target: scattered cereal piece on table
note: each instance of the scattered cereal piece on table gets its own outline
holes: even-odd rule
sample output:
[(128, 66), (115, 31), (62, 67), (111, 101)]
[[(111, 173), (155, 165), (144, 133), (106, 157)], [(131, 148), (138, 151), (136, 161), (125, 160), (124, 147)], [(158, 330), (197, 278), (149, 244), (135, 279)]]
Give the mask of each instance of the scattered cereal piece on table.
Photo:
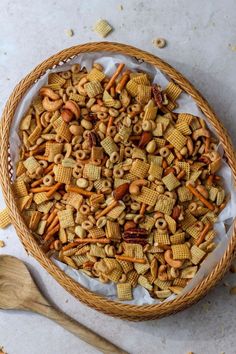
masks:
[(97, 21), (94, 27), (94, 30), (97, 34), (103, 38), (105, 38), (113, 29), (107, 21), (103, 19), (101, 19)]

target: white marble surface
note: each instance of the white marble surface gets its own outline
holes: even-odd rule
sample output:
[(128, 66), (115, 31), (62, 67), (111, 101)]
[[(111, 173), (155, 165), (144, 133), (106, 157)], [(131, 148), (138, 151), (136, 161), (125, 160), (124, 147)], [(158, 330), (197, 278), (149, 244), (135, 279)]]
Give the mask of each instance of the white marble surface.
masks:
[[(236, 127), (235, 123), (236, 111), (235, 99), (236, 95), (235, 76), (236, 53), (233, 49), (236, 44), (236, 2), (232, 0), (208, 0), (150, 1), (80, 0), (46, 0), (0, 0), (0, 107), (1, 111), (13, 88), (18, 81), (44, 59), (63, 48), (76, 44), (100, 40), (91, 30), (94, 23), (100, 17), (108, 20), (115, 29), (106, 40), (128, 43), (149, 51), (164, 58), (189, 78), (210, 102), (228, 130), (236, 144)], [(12, 226), (0, 233), (0, 239), (5, 240), (6, 246), (0, 253), (15, 255), (28, 263), (42, 290), (54, 303), (67, 313), (133, 354), (184, 354), (192, 351), (196, 354), (236, 354), (236, 341), (235, 332), (236, 320), (235, 313), (236, 297), (230, 296), (227, 284), (236, 284), (236, 275), (228, 274), (220, 284), (205, 298), (196, 305), (180, 313), (161, 320), (141, 323), (132, 323), (112, 318), (99, 313), (79, 303), (56, 283), (36, 261), (27, 255), (18, 239)], [(94, 349), (50, 321), (37, 315), (26, 313), (0, 311), (0, 343), (9, 354), (87, 354), (98, 353)], [(168, 46), (161, 50), (153, 47), (152, 38), (163, 37), (168, 40)], [(74, 29), (74, 36), (70, 38), (64, 33), (68, 29)], [(3, 208), (4, 204), (1, 196), (0, 203)], [(123, 11), (118, 9), (122, 3)]]

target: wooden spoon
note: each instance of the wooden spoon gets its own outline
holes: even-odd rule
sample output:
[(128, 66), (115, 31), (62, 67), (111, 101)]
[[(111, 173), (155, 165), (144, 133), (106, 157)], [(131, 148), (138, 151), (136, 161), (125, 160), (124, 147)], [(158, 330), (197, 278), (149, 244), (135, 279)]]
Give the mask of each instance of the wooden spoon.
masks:
[(0, 308), (3, 309), (29, 310), (45, 316), (53, 320), (84, 341), (106, 354), (116, 353), (123, 354), (129, 354), (86, 327), (55, 308), (43, 297), (33, 280), (27, 268), (23, 262), (12, 256), (4, 255), (0, 257)]

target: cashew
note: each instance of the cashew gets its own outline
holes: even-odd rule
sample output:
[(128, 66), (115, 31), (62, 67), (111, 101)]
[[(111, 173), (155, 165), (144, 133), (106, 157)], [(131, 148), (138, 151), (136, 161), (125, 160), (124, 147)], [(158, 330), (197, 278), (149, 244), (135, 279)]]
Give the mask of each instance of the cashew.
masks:
[(131, 183), (129, 189), (130, 194), (136, 195), (140, 194), (140, 187), (143, 186), (147, 185), (148, 183), (148, 181), (143, 179), (138, 179), (140, 180), (136, 180)]
[(39, 91), (39, 93), (40, 95), (45, 97), (45, 96), (51, 99), (52, 100), (56, 100), (60, 99), (60, 96), (54, 92), (51, 88), (46, 87), (42, 87)]
[(76, 86), (76, 88), (80, 95), (85, 96), (87, 95), (87, 93), (84, 87), (84, 84), (88, 82), (88, 80), (86, 76), (82, 78)]
[(51, 112), (55, 111), (61, 107), (63, 103), (62, 99), (59, 99), (54, 101), (50, 101), (50, 99), (46, 96), (45, 96), (42, 102), (43, 107), (46, 111)]
[(171, 257), (173, 257), (172, 251), (170, 250), (166, 250), (164, 254), (164, 258), (167, 263), (172, 267), (175, 268), (179, 268), (183, 265), (183, 261), (179, 260), (175, 260)]
[(167, 267), (167, 265), (160, 265), (159, 269), (158, 270), (158, 279), (163, 280), (161, 281), (165, 281), (168, 280)]
[(65, 103), (64, 108), (69, 110), (74, 114), (77, 119), (80, 117), (80, 108), (77, 104), (77, 103), (71, 100), (69, 100)]
[(210, 133), (207, 129), (203, 128), (200, 128), (200, 129), (195, 130), (192, 135), (193, 139), (196, 140), (201, 137), (211, 138), (210, 137)]

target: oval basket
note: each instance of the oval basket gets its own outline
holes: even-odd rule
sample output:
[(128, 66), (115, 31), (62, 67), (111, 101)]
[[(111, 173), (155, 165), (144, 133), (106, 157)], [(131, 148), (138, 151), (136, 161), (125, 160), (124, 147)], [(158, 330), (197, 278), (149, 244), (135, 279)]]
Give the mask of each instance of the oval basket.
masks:
[(196, 302), (206, 294), (222, 277), (231, 264), (236, 246), (236, 236), (234, 227), (234, 233), (222, 258), (209, 275), (190, 292), (171, 301), (159, 304), (138, 306), (134, 305), (123, 304), (119, 302), (109, 300), (88, 290), (73, 280), (61, 270), (46, 256), (37, 243), (30, 231), (25, 224), (17, 207), (11, 187), (12, 170), (8, 150), (10, 142), (9, 139), (9, 133), (16, 109), (23, 96), (26, 92), (47, 70), (59, 65), (69, 60), (76, 55), (88, 52), (107, 51), (132, 56), (145, 61), (150, 64), (156, 67), (166, 74), (194, 99), (200, 109), (201, 109), (216, 131), (225, 151), (225, 155), (231, 168), (235, 181), (236, 179), (236, 162), (233, 148), (229, 137), (225, 129), (219, 121), (207, 102), (195, 88), (178, 72), (168, 64), (159, 58), (141, 50), (124, 44), (104, 42), (99, 42), (75, 46), (64, 50), (52, 56), (39, 65), (16, 86), (7, 103), (4, 110), (1, 123), (0, 138), (1, 147), (0, 154), (0, 163), (1, 173), (0, 177), (4, 198), (10, 214), (11, 220), (25, 248), (64, 288), (78, 299), (93, 308), (107, 314), (125, 319), (136, 321), (155, 319), (180, 311)]

